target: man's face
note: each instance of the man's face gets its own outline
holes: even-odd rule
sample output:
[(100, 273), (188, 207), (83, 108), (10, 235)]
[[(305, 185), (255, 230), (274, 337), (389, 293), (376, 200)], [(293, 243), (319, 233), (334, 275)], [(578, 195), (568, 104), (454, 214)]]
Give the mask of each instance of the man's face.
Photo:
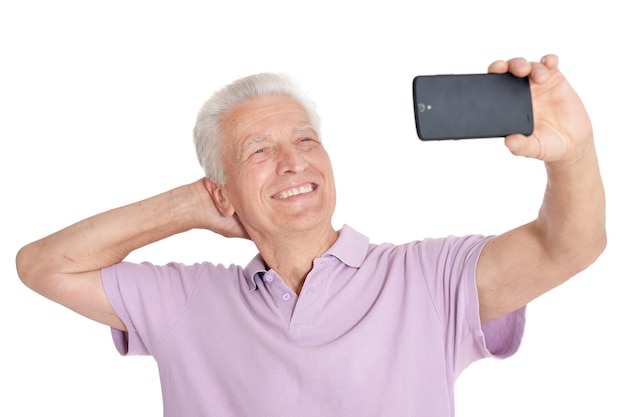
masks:
[(224, 135), (223, 161), (225, 168), (226, 182), (222, 189), (228, 211), (234, 211), (253, 239), (257, 236), (268, 236), (275, 233), (309, 230), (318, 227), (329, 229), (336, 199), (333, 173), (329, 158), (303, 107), (293, 99), (283, 96), (270, 96), (246, 101), (227, 112), (222, 120)]

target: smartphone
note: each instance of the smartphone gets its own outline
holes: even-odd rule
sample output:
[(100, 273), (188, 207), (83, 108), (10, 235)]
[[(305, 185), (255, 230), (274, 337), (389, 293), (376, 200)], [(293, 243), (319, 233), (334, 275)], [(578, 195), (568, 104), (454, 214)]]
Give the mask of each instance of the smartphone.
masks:
[(512, 134), (530, 135), (533, 131), (533, 115), (529, 79), (517, 77), (509, 73), (501, 74), (489, 74), (433, 75), (416, 76), (413, 81), (413, 97), (416, 128), (419, 139), (424, 141), (433, 140), (503, 137)]

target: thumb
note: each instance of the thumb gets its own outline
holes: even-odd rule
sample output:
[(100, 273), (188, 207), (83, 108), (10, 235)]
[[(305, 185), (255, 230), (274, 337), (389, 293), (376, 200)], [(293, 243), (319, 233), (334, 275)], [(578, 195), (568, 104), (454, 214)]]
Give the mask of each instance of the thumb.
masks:
[(535, 140), (533, 136), (525, 136), (520, 134), (508, 135), (510, 136), (505, 137), (505, 145), (513, 155), (526, 157), (533, 158), (537, 158), (540, 153), (540, 147), (536, 140)]

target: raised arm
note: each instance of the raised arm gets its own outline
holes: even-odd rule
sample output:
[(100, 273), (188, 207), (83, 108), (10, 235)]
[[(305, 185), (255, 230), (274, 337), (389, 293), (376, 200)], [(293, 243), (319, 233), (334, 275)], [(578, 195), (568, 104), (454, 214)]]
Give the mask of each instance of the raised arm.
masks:
[(203, 179), (190, 184), (179, 187), (167, 192), (129, 205), (111, 210), (83, 220), (42, 239), (26, 245), (18, 253), (16, 261), (19, 276), (26, 285), (38, 293), (87, 317), (115, 328), (125, 330), (125, 326), (114, 312), (105, 295), (101, 280), (100, 270), (121, 261), (133, 250), (172, 235), (196, 228), (208, 229), (228, 237), (248, 237), (235, 217), (223, 217), (215, 207), (207, 190), (209, 183)]
[(532, 63), (520, 58), (492, 63), (490, 72), (512, 72), (515, 76), (530, 76), (535, 124), (535, 130), (531, 136), (513, 135), (505, 138), (505, 144), (513, 154), (543, 160), (547, 171), (547, 185), (543, 201), (536, 220), (494, 238), (485, 248), (478, 264), (477, 275), (481, 320), (488, 321), (514, 311), (588, 267), (602, 252), (606, 245), (605, 214), (605, 196), (596, 153), (591, 123), (582, 102), (559, 70), (557, 56), (547, 55), (538, 63)]

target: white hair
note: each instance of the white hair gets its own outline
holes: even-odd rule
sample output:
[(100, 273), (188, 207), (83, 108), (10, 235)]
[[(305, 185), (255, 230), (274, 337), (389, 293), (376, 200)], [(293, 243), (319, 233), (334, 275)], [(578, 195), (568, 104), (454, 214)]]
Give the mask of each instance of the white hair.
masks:
[(206, 101), (199, 111), (193, 133), (194, 140), (198, 161), (204, 170), (206, 178), (220, 184), (224, 184), (226, 180), (224, 166), (221, 156), (224, 138), (224, 134), (221, 124), (223, 115), (231, 109), (247, 100), (268, 96), (286, 96), (293, 99), (303, 106), (308, 115), (314, 130), (320, 135), (320, 128), (321, 122), (314, 103), (307, 97), (293, 79), (283, 74), (267, 73), (260, 73), (237, 80), (215, 92), (210, 99)]

